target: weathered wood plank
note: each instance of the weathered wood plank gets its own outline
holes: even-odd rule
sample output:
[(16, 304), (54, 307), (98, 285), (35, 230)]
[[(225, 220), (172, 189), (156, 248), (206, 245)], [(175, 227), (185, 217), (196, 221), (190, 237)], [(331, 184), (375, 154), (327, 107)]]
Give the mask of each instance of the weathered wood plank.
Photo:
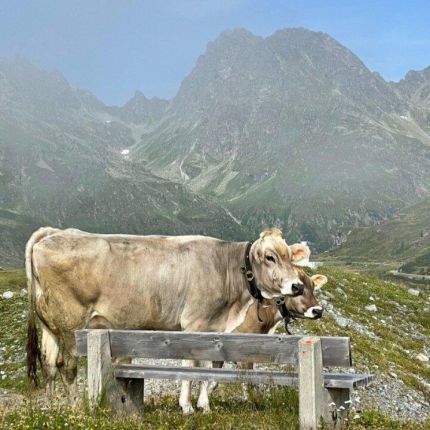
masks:
[[(116, 378), (157, 379), (184, 380), (206, 380), (222, 382), (232, 382), (275, 385), (287, 385), (298, 386), (298, 374), (277, 371), (263, 370), (223, 369), (215, 369), (195, 367), (191, 368), (186, 367), (164, 366), (151, 366), (136, 364), (121, 364), (114, 366), (114, 373)], [(369, 380), (369, 375), (345, 374), (334, 374), (326, 373), (324, 376), (324, 387), (351, 388), (361, 385), (366, 385)]]
[(320, 339), (315, 337), (302, 338), (299, 342), (299, 418), (300, 430), (318, 430), (321, 417), (325, 417), (325, 400), (323, 380), (323, 372), (321, 343)]
[[(205, 332), (181, 332), (110, 330), (111, 351), (113, 356), (123, 356), (149, 358), (159, 358), (190, 359), (216, 361), (238, 361), (285, 363), (297, 364), (298, 342), (303, 336), (297, 336), (223, 333)], [(351, 367), (350, 341), (349, 337), (321, 337), (321, 346), (324, 366)], [(76, 331), (77, 348), (80, 355), (86, 356), (86, 335), (88, 330)]]
[(116, 413), (130, 415), (143, 415), (143, 391), (144, 383), (143, 379), (139, 380), (118, 380), (114, 376), (108, 330), (92, 330), (88, 335), (88, 358), (87, 362), (88, 394), (89, 403), (92, 407), (105, 404), (111, 408)]
[(106, 330), (98, 330), (88, 333), (88, 358), (87, 363), (88, 385), (88, 398), (91, 406), (95, 406), (99, 404), (105, 388), (107, 380), (111, 371), (111, 358), (109, 336), (109, 332)]

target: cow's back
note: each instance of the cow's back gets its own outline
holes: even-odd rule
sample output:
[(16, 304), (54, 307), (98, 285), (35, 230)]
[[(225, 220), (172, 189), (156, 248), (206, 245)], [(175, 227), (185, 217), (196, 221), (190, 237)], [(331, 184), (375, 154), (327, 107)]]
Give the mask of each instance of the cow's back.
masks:
[[(179, 329), (182, 311), (187, 304), (191, 304), (201, 292), (200, 286), (209, 280), (222, 286), (223, 279), (216, 276), (226, 271), (221, 270), (223, 254), (219, 249), (225, 242), (216, 239), (199, 236), (145, 236), (92, 234), (68, 228), (43, 239), (34, 246), (33, 253), (34, 268), (41, 290), (37, 304), (42, 318), (50, 320), (55, 327), (65, 326), (69, 329), (86, 326), (94, 315), (102, 315), (115, 327), (140, 328)], [(216, 294), (223, 295), (217, 289)], [(204, 297), (200, 301), (204, 305)]]

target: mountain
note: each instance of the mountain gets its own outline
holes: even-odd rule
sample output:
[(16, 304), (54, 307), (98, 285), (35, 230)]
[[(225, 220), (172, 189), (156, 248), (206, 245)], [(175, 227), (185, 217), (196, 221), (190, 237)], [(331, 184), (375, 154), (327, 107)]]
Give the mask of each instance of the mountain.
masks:
[(344, 226), (372, 225), (390, 217), (401, 208), (414, 203), (430, 192), (430, 135), (415, 111), (416, 105), (400, 89), (369, 70), (353, 53), (326, 34), (302, 29), (281, 30), (266, 38), (258, 37), (242, 28), (226, 32), (209, 44), (205, 53), (199, 57), (193, 70), (186, 78), (158, 124), (142, 133), (141, 141), (133, 147), (132, 154), (156, 174), (183, 183), (192, 190), (222, 202), (251, 230), (256, 232), (264, 225), (276, 224), (282, 227), (288, 238), (309, 240), (318, 250), (331, 246), (336, 232)]
[(410, 115), (426, 133), (430, 133), (430, 66), (420, 71), (409, 71), (404, 78), (400, 82), (392, 84), (394, 88), (410, 105)]
[(148, 99), (141, 91), (136, 91), (135, 95), (122, 107), (112, 107), (108, 108), (109, 111), (124, 121), (136, 124), (148, 122), (155, 122), (161, 118), (166, 110), (169, 102), (166, 100), (155, 97)]
[(358, 228), (343, 233), (344, 243), (340, 246), (331, 250), (329, 254), (330, 258), (353, 262), (392, 263), (407, 273), (424, 274), (429, 274), (430, 262), (430, 198), (426, 198), (419, 203), (402, 209), (393, 219), (382, 222), (378, 225)]
[(126, 149), (135, 143), (133, 134), (136, 130), (115, 115), (91, 94), (72, 88), (59, 72), (44, 72), (25, 61), (19, 60), (0, 60), (0, 265), (21, 265), (24, 245), (32, 231), (40, 225), (72, 226), (100, 232), (157, 233), (175, 234), (200, 233), (233, 238), (245, 237), (245, 231), (228, 213), (224, 208), (190, 191), (182, 185), (154, 175), (139, 162), (129, 158)]
[(89, 92), (73, 88), (60, 73), (40, 70), (23, 59), (0, 60), (0, 191), (0, 256), (3, 261), (22, 255), (22, 245), (31, 230), (40, 224), (67, 225), (102, 231), (185, 233), (202, 232), (227, 238), (255, 237), (265, 226), (276, 225), (282, 228), (289, 242), (307, 239), (315, 252), (330, 248), (340, 233), (358, 227), (378, 225), (390, 219), (403, 209), (430, 197), (430, 141), (429, 120), (430, 68), (410, 72), (399, 83), (387, 82), (378, 74), (370, 71), (356, 55), (326, 34), (299, 28), (279, 30), (265, 39), (242, 29), (226, 31), (208, 45), (172, 100), (149, 99), (139, 92), (122, 107), (106, 106)]

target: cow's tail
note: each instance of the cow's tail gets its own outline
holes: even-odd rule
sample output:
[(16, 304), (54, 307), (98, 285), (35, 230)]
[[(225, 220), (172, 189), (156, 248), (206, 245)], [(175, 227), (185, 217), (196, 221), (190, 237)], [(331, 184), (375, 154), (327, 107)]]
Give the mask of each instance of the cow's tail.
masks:
[(38, 385), (37, 370), (37, 362), (41, 360), (41, 353), (38, 340), (37, 328), (36, 323), (37, 317), (35, 303), (36, 305), (36, 286), (37, 280), (34, 273), (33, 266), (33, 246), (42, 239), (58, 231), (59, 230), (49, 227), (45, 227), (39, 229), (33, 233), (26, 245), (25, 254), (25, 263), (27, 282), (29, 308), (28, 309), (28, 318), (27, 341), (26, 349), (27, 355), (27, 374), (31, 382), (36, 386)]

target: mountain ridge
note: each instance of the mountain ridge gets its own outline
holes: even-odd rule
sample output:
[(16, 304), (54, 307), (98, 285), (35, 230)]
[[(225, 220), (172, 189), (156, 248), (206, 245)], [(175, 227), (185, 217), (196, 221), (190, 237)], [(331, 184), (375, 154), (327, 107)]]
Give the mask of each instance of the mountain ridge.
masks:
[[(112, 214), (116, 208), (130, 206), (144, 217), (136, 199), (145, 199), (152, 213), (158, 213), (161, 203), (172, 232), (195, 232), (191, 218), (187, 227), (176, 223), (174, 207), (165, 199), (160, 201), (165, 186), (172, 200), (187, 206), (196, 198), (207, 218), (199, 228), (211, 234), (254, 237), (266, 226), (276, 225), (282, 228), (289, 241), (308, 240), (315, 251), (330, 248), (339, 229), (377, 224), (430, 194), (430, 147), (427, 70), (409, 73), (399, 83), (387, 82), (378, 74), (370, 71), (356, 55), (328, 35), (304, 29), (284, 29), (264, 38), (241, 28), (224, 32), (208, 46), (171, 100), (149, 99), (139, 91), (123, 106), (107, 106), (88, 91), (73, 88), (59, 72), (45, 72), (23, 60), (0, 60), (0, 185), (5, 192), (0, 195), (0, 209), (9, 214), (0, 222), (6, 231), (11, 213), (20, 214), (22, 220), (48, 221), (62, 225), (77, 219), (67, 218), (67, 213), (75, 213), (83, 226), (86, 216), (91, 218), (88, 229), (100, 225), (116, 230), (121, 224)], [(91, 217), (85, 205), (95, 211), (97, 192), (101, 192), (99, 217)], [(147, 230), (150, 224), (135, 219), (133, 232), (145, 225)], [(218, 220), (214, 225), (210, 220), (210, 213)], [(114, 198), (107, 198), (111, 186)], [(75, 207), (83, 211), (79, 218)], [(158, 191), (150, 184), (159, 184)]]

